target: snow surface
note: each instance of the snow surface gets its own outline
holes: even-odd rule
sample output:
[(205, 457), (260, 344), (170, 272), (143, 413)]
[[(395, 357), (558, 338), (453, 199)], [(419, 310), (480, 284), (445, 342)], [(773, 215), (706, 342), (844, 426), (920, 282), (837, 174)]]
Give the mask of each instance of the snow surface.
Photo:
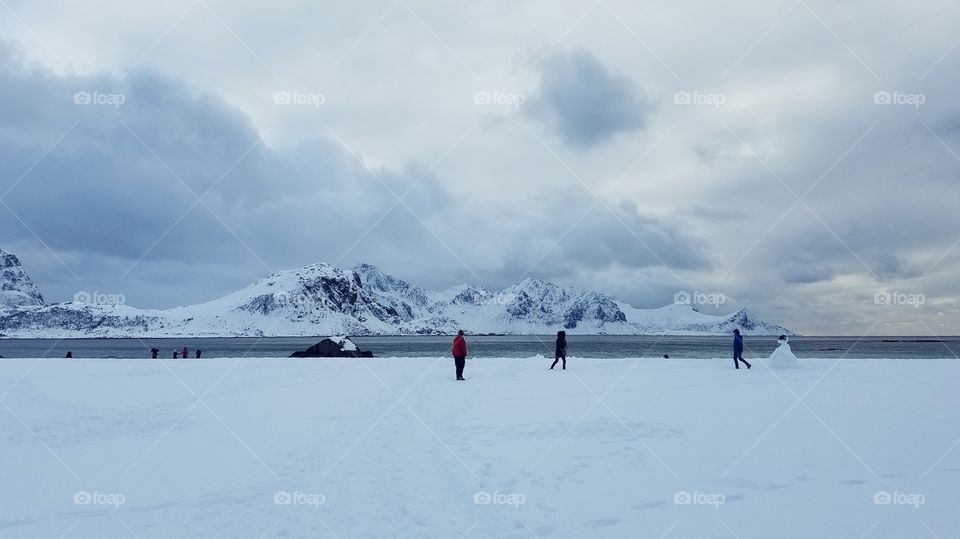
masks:
[(883, 538), (960, 536), (956, 512), (960, 457), (956, 411), (960, 406), (960, 362), (951, 360), (802, 360), (799, 370), (775, 371), (761, 358), (752, 370), (733, 370), (729, 360), (568, 360), (568, 371), (546, 371), (550, 360), (468, 360), (465, 382), (455, 382), (451, 358), (410, 359), (110, 360), (0, 360), (0, 475), (0, 537), (276, 538), (591, 537)]

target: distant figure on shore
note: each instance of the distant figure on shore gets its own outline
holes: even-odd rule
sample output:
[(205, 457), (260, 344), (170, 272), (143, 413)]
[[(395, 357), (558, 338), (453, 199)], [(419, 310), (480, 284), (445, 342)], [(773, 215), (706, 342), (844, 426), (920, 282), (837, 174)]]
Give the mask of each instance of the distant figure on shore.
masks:
[(189, 359), (189, 352), (186, 346), (184, 346), (181, 353), (181, 357), (184, 359)]
[(566, 370), (566, 356), (567, 344), (565, 331), (558, 331), (555, 346), (555, 359), (549, 370), (553, 370), (557, 363), (562, 359), (563, 370)]
[(154, 347), (152, 348), (151, 349), (152, 359), (157, 359), (160, 351), (158, 348)]
[(741, 335), (739, 329), (734, 329), (733, 332), (734, 336), (733, 341), (733, 351), (735, 367), (736, 369), (740, 368), (739, 363), (741, 360), (746, 366), (749, 370), (752, 366), (750, 363), (743, 359), (742, 355), (743, 353), (743, 340)]
[(771, 363), (771, 367), (785, 369), (796, 368), (799, 366), (797, 357), (793, 354), (787, 338), (785, 335), (780, 335), (778, 339), (779, 345), (770, 356)]
[(178, 359), (179, 357), (179, 352), (175, 350), (174, 349), (173, 355), (173, 359)]
[(196, 359), (200, 359), (201, 358), (202, 350), (198, 349), (195, 351), (195, 355)]
[(72, 359), (73, 358), (72, 351), (68, 351), (66, 354), (65, 358), (70, 359)]
[(452, 354), (455, 360), (456, 372), (456, 380), (461, 381), (466, 380), (463, 377), (463, 373), (465, 366), (465, 360), (468, 352), (463, 330), (459, 330), (458, 333), (453, 342)]

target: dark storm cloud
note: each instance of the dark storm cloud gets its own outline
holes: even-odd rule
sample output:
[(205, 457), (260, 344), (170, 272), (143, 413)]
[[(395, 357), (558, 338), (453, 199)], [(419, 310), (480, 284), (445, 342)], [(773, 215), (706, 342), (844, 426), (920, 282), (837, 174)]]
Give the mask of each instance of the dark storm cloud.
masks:
[(545, 122), (566, 144), (581, 148), (588, 148), (600, 145), (620, 133), (642, 130), (647, 126), (649, 116), (654, 108), (653, 104), (633, 81), (623, 76), (612, 73), (590, 52), (582, 49), (571, 52), (556, 52), (546, 57), (538, 67), (541, 78), (539, 89), (526, 108), (533, 116)]
[(783, 280), (788, 283), (794, 283), (807, 284), (831, 280), (834, 275), (834, 271), (830, 268), (826, 266), (806, 263), (792, 263), (781, 266), (780, 275)]
[[(708, 269), (715, 265), (704, 240), (695, 234), (684, 220), (653, 215), (642, 212), (633, 202), (608, 200), (594, 204), (593, 197), (584, 197), (582, 190), (574, 189), (542, 194), (537, 214), (516, 218), (516, 229), (526, 231), (512, 236), (501, 247), (504, 264), (493, 274), (489, 275), (489, 282), (497, 286), (505, 286), (525, 277), (553, 279), (576, 283), (580, 277), (611, 270), (637, 271), (656, 270), (668, 273)], [(595, 281), (590, 286), (603, 288), (607, 285)]]
[[(397, 249), (426, 242), (429, 235), (422, 223), (448, 206), (449, 196), (435, 176), (416, 163), (398, 171), (383, 167), (373, 170), (339, 146), (319, 137), (283, 151), (268, 148), (248, 117), (219, 98), (155, 73), (132, 73), (125, 81), (105, 76), (80, 79), (59, 78), (21, 66), (12, 50), (0, 48), (0, 98), (9, 112), (0, 119), (0, 191), (12, 212), (0, 207), (4, 248), (33, 244), (36, 256), (49, 264), (33, 268), (34, 278), (42, 283), (61, 283), (59, 288), (43, 290), (53, 299), (67, 299), (80, 287), (144, 287), (126, 294), (133, 303), (144, 306), (201, 300), (231, 291), (272, 270), (341, 258), (351, 262), (381, 246)], [(184, 282), (177, 294), (161, 293), (163, 279), (173, 269)], [(37, 237), (57, 254), (53, 259), (37, 248)], [(81, 282), (62, 281), (63, 273), (75, 272)], [(395, 200), (406, 192), (401, 204)]]
[(873, 257), (871, 261), (871, 266), (876, 274), (883, 279), (912, 279), (921, 276), (923, 272), (922, 268), (916, 264), (908, 262), (905, 258), (889, 252), (884, 253), (880, 253)]

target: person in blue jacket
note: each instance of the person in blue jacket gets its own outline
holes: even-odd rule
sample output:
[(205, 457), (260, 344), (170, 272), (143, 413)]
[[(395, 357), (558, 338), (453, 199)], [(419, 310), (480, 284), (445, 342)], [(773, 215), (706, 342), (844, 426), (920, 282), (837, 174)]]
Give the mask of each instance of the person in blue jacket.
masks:
[(733, 351), (735, 368), (739, 370), (739, 362), (743, 362), (749, 370), (752, 366), (750, 363), (743, 359), (742, 355), (743, 353), (743, 339), (740, 333), (739, 329), (734, 329), (733, 332), (734, 336), (733, 341)]

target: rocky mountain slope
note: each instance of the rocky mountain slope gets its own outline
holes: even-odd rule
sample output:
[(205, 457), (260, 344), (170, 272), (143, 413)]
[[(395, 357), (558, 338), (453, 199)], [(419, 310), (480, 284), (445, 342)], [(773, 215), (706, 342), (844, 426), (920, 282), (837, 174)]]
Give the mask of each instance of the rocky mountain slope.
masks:
[(16, 256), (0, 248), (0, 308), (6, 308), (18, 306), (42, 305), (44, 301), (38, 289), (33, 283), (22, 267)]

